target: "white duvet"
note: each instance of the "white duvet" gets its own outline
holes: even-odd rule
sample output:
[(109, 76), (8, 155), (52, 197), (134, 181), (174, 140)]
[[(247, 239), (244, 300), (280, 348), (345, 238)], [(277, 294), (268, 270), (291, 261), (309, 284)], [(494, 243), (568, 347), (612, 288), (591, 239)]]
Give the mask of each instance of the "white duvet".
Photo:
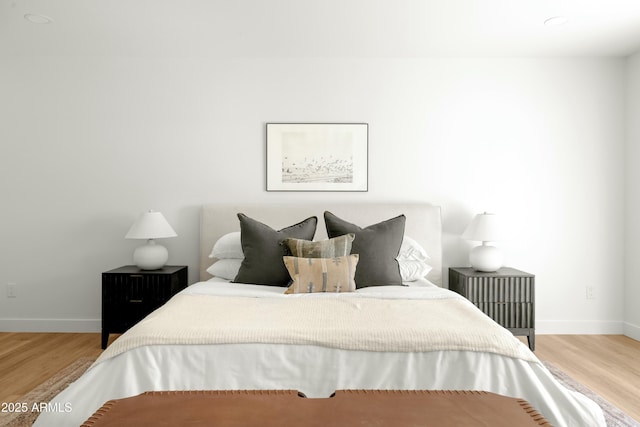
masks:
[[(527, 348), (514, 337), (519, 355), (512, 357), (492, 351), (452, 350), (415, 351), (374, 351), (335, 348), (324, 345), (285, 343), (274, 344), (250, 343), (155, 344), (151, 341), (139, 346), (128, 343), (130, 334), (126, 333), (108, 348), (101, 357), (84, 375), (55, 398), (53, 407), (66, 408), (61, 412), (48, 412), (40, 415), (34, 426), (78, 426), (108, 400), (132, 396), (151, 390), (264, 389), (291, 389), (300, 391), (309, 397), (327, 397), (337, 389), (438, 389), (483, 390), (527, 400), (555, 426), (606, 426), (600, 407), (581, 394), (569, 391), (559, 384)], [(309, 295), (282, 295), (283, 289), (265, 286), (233, 284), (215, 280), (191, 285), (180, 294), (218, 296), (235, 300), (243, 298), (268, 298), (275, 302), (280, 298), (317, 298)], [(448, 300), (460, 298), (456, 293), (428, 285), (419, 287), (380, 287), (360, 289), (355, 293), (318, 296), (356, 302), (360, 298), (385, 300), (402, 299)]]

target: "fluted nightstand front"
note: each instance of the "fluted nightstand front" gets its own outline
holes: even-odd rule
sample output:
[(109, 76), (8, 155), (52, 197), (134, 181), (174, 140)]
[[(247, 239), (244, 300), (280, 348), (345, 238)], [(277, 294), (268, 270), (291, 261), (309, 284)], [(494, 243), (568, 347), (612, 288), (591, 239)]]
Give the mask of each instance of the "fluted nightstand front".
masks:
[(109, 333), (120, 333), (124, 332), (154, 310), (162, 305), (178, 292), (187, 286), (188, 276), (188, 266), (168, 266), (155, 270), (142, 270), (135, 266), (129, 265), (102, 273), (102, 338), (101, 343), (103, 350), (107, 345)]
[(505, 267), (491, 273), (475, 271), (474, 269), (465, 267), (451, 267), (449, 271), (449, 288), (465, 297), (496, 322), (509, 330), (515, 335), (527, 336), (529, 346), (531, 350), (535, 350), (535, 275), (514, 269)]

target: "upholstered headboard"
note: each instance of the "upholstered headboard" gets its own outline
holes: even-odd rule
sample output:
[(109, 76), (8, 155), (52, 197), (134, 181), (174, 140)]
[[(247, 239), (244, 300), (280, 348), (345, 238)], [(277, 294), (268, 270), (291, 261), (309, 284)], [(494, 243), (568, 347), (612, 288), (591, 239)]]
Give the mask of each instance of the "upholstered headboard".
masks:
[(270, 205), (240, 204), (203, 205), (201, 213), (200, 236), (200, 281), (208, 280), (212, 276), (205, 271), (215, 260), (208, 257), (215, 242), (222, 236), (233, 231), (241, 231), (236, 213), (241, 212), (276, 229), (284, 228), (311, 216), (318, 217), (318, 223), (315, 240), (327, 239), (323, 215), (326, 209), (343, 219), (363, 227), (403, 214), (406, 216), (405, 234), (411, 237), (423, 246), (428, 253), (433, 270), (426, 276), (432, 283), (442, 286), (442, 268), (441, 223), (440, 207), (426, 204), (373, 204), (359, 203), (357, 204), (274, 204)]

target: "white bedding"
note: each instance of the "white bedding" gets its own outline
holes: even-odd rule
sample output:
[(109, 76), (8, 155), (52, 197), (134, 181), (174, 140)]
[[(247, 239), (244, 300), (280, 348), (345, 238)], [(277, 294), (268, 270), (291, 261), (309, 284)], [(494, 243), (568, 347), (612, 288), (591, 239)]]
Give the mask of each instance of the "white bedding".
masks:
[[(490, 352), (443, 350), (420, 352), (382, 352), (339, 349), (316, 345), (250, 343), (252, 344), (144, 345), (109, 357), (108, 353), (94, 364), (81, 378), (54, 399), (62, 408), (71, 407), (73, 411), (42, 413), (35, 426), (78, 426), (107, 400), (136, 395), (149, 390), (234, 389), (292, 389), (301, 391), (310, 397), (326, 397), (338, 389), (439, 389), (484, 390), (527, 400), (556, 426), (606, 426), (600, 408), (586, 397), (563, 388), (521, 342), (522, 351), (529, 354), (528, 358), (509, 357)], [(232, 284), (214, 280), (193, 285), (184, 290), (182, 294), (258, 298), (310, 298), (309, 294), (282, 296), (283, 289), (265, 286)], [(425, 281), (418, 287), (380, 287), (360, 289), (355, 293), (319, 297), (324, 298), (441, 299), (460, 298), (455, 293), (430, 285)]]

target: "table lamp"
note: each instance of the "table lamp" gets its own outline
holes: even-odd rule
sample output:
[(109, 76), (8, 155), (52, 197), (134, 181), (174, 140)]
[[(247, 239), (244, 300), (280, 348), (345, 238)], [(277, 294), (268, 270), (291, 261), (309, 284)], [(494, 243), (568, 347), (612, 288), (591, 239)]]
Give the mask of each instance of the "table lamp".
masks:
[(494, 272), (501, 268), (504, 260), (500, 249), (486, 243), (504, 240), (504, 231), (497, 215), (485, 212), (481, 214), (477, 214), (465, 230), (462, 236), (465, 240), (482, 241), (481, 245), (475, 247), (470, 251), (469, 258), (471, 265), (475, 270), (485, 272)]
[(147, 239), (147, 243), (139, 247), (134, 251), (133, 258), (135, 265), (144, 270), (154, 270), (162, 268), (166, 263), (168, 259), (168, 250), (163, 246), (156, 243), (154, 239), (176, 237), (176, 233), (161, 213), (150, 210), (140, 215), (136, 221), (131, 227), (125, 237), (127, 239)]

